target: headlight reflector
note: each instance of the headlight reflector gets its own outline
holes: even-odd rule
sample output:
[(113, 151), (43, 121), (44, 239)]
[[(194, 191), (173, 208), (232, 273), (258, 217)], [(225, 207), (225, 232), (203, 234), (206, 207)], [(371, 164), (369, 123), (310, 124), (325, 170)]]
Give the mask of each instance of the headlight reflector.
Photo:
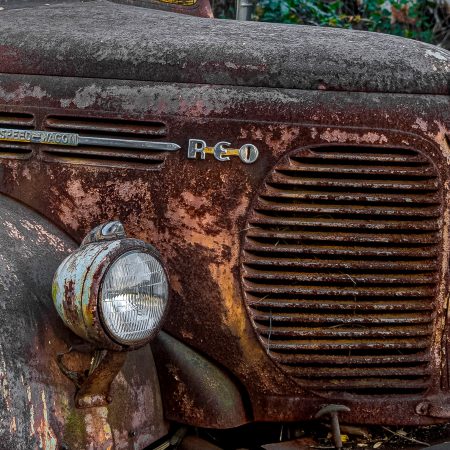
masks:
[(168, 282), (162, 265), (152, 254), (140, 252), (129, 252), (122, 255), (111, 265), (106, 274), (102, 285), (100, 298), (101, 318), (107, 331), (115, 341), (126, 345), (145, 340), (152, 336), (163, 316), (168, 302)]

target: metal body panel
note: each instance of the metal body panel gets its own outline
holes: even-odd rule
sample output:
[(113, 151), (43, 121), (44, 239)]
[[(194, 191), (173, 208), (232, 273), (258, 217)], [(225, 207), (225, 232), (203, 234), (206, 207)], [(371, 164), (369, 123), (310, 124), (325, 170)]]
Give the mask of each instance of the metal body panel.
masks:
[[(74, 404), (75, 386), (60, 370), (57, 363), (57, 354), (67, 351), (69, 347), (80, 343), (80, 339), (66, 327), (58, 316), (51, 300), (51, 283), (54, 272), (64, 257), (77, 246), (70, 238), (34, 211), (0, 194), (0, 256), (2, 268), (0, 275), (0, 329), (0, 432), (2, 448), (21, 449), (39, 448), (48, 449), (69, 448), (73, 449), (92, 448), (100, 449), (115, 448), (143, 448), (167, 433), (167, 425), (163, 419), (158, 380), (149, 347), (128, 354), (124, 366), (113, 383), (111, 392), (112, 402), (108, 406), (83, 409), (77, 409)], [(73, 352), (67, 357), (71, 370), (82, 370), (89, 367), (90, 354)]]
[(4, 11), (0, 16), (0, 73), (7, 73), (121, 79), (147, 80), (169, 82), (340, 91), (369, 91), (373, 92), (449, 94), (450, 57), (448, 51), (423, 43), (384, 34), (315, 27), (205, 19), (101, 1), (36, 8), (30, 13), (25, 10)]
[[(448, 232), (444, 231), (439, 240), (440, 255), (439, 292), (434, 301), (431, 361), (432, 380), (426, 393), (404, 396), (383, 396), (315, 393), (297, 382), (273, 362), (261, 345), (249, 319), (241, 288), (241, 246), (249, 209), (267, 174), (280, 159), (293, 150), (318, 145), (336, 145), (407, 148), (419, 149), (433, 161), (443, 186), (442, 198), (447, 199), (450, 113), (449, 97), (393, 94), (282, 90), (224, 86), (212, 86), (62, 78), (1, 75), (0, 80), (0, 110), (12, 116), (22, 113), (34, 114), (33, 127), (44, 129), (46, 116), (63, 114), (74, 117), (101, 120), (159, 121), (167, 126), (166, 139), (181, 146), (180, 151), (169, 154), (161, 165), (137, 167), (125, 160), (113, 164), (106, 158), (93, 161), (79, 155), (62, 154), (50, 157), (43, 145), (34, 146), (28, 160), (4, 158), (1, 162), (0, 190), (31, 206), (51, 219), (78, 241), (95, 224), (120, 218), (130, 236), (152, 242), (161, 253), (171, 278), (173, 300), (166, 328), (172, 335), (229, 371), (247, 389), (255, 421), (293, 421), (313, 418), (322, 403), (338, 401), (351, 407), (352, 412), (342, 415), (345, 421), (392, 424), (427, 424), (446, 420), (417, 414), (414, 407), (422, 401), (440, 396), (445, 404), (448, 394), (446, 351)], [(186, 158), (190, 138), (203, 139), (209, 146), (226, 139), (236, 148), (247, 143), (256, 144), (260, 154), (256, 163), (248, 165), (236, 158), (221, 162), (208, 154), (204, 160)], [(443, 200), (440, 219), (445, 230), (448, 223), (447, 201)], [(179, 411), (168, 411), (169, 416), (182, 418)], [(164, 392), (163, 396), (173, 396), (175, 392)], [(184, 406), (189, 409), (189, 396)]]
[(247, 410), (243, 400), (246, 396), (245, 392), (236, 380), (232, 380), (229, 374), (210, 361), (168, 334), (161, 332), (151, 344), (155, 357), (162, 391), (166, 393), (173, 392), (173, 395), (164, 395), (162, 399), (167, 419), (193, 426), (223, 429), (235, 427), (251, 421), (251, 411)]

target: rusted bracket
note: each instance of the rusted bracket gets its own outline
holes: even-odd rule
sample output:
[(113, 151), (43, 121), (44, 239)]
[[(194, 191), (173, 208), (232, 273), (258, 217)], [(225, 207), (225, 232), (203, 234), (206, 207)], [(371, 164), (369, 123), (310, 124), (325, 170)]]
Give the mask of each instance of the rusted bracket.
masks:
[(343, 405), (330, 404), (323, 407), (316, 413), (315, 418), (319, 418), (323, 416), (329, 415), (331, 419), (331, 429), (333, 437), (335, 448), (338, 450), (342, 448), (342, 443), (340, 429), (338, 414), (340, 412), (350, 412), (350, 410), (347, 406)]
[(70, 369), (65, 365), (63, 360), (64, 356), (76, 350), (76, 348), (71, 347), (68, 351), (57, 355), (56, 361), (62, 373), (74, 383), (76, 387), (75, 402), (76, 407), (81, 408), (104, 406), (111, 403), (110, 388), (113, 381), (125, 362), (127, 356), (127, 352), (118, 352), (103, 350), (95, 350), (92, 356), (90, 367), (84, 371), (74, 371)]

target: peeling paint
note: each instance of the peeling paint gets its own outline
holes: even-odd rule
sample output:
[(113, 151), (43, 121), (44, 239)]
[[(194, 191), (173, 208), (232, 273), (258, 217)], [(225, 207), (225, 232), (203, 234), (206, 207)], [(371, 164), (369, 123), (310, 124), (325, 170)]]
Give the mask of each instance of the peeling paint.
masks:
[(417, 129), (418, 127), (421, 131), (426, 132), (427, 132), (428, 126), (427, 122), (421, 119), (422, 118), (417, 118), (415, 124), (411, 127)]
[(46, 398), (45, 391), (41, 391), (42, 411), (42, 415), (41, 420), (37, 426), (37, 434), (39, 437), (39, 442), (40, 448), (47, 450), (56, 450), (57, 446), (57, 439), (54, 432), (49, 424), (49, 419), (47, 407), (47, 402)]
[(22, 234), (20, 232), (17, 228), (16, 226), (15, 226), (11, 223), (5, 220), (3, 223), (3, 224), (6, 228), (9, 235), (13, 238), (18, 240), (23, 241), (25, 240), (25, 236)]
[(437, 59), (441, 61), (448, 61), (449, 59), (447, 54), (438, 50), (433, 50), (427, 49), (425, 53), (425, 54), (427, 57), (431, 57)]
[(323, 141), (330, 142), (346, 143), (349, 142), (361, 144), (363, 143), (374, 144), (382, 144), (388, 142), (387, 137), (383, 134), (379, 134), (375, 132), (369, 132), (361, 134), (355, 133), (351, 133), (343, 130), (335, 129), (333, 130), (328, 128), (328, 129), (320, 134), (320, 136)]
[(44, 90), (37, 86), (32, 86), (29, 84), (20, 85), (17, 89), (11, 92), (7, 92), (0, 86), (0, 97), (4, 99), (7, 102), (11, 103), (25, 100), (30, 99), (34, 99), (41, 100), (48, 95)]
[[(13, 161), (1, 159), (1, 191), (31, 207), (78, 241), (92, 227), (109, 219), (122, 219), (130, 235), (149, 241), (158, 248), (169, 271), (174, 302), (166, 327), (170, 334), (224, 369), (228, 377), (239, 383), (255, 420), (297, 421), (311, 418), (324, 400), (352, 402), (353, 419), (363, 422), (430, 424), (436, 419), (416, 416), (413, 403), (422, 392), (413, 399), (389, 394), (381, 399), (334, 390), (317, 396), (268, 357), (251, 323), (242, 286), (242, 243), (251, 224), (246, 223), (269, 171), (292, 151), (308, 152), (312, 147), (372, 147), (383, 156), (387, 149), (417, 149), (437, 166), (444, 182), (447, 176), (446, 159), (450, 153), (445, 137), (448, 132), (447, 64), (433, 55), (424, 56), (426, 46), (409, 42), (404, 54), (393, 52), (390, 44), (397, 45), (397, 38), (366, 35), (364, 46), (374, 52), (361, 52), (362, 40), (339, 30), (296, 29), (302, 49), (296, 48), (288, 55), (268, 53), (264, 42), (247, 40), (244, 50), (222, 45), (220, 49), (237, 58), (218, 58), (211, 46), (195, 48), (202, 65), (192, 64), (195, 39), (177, 44), (158, 35), (170, 48), (154, 50), (147, 42), (154, 29), (137, 14), (142, 30), (134, 22), (121, 21), (123, 45), (103, 41), (102, 26), (88, 28), (95, 33), (77, 37), (90, 43), (73, 62), (74, 44), (64, 32), (49, 34), (42, 50), (26, 30), (4, 22), (0, 32), (23, 40), (23, 47), (56, 64), (51, 67), (68, 76), (59, 78), (28, 75), (1, 75), (0, 100), (22, 112), (35, 114), (35, 127), (44, 128), (46, 115), (57, 115), (98, 120), (156, 121), (164, 125), (168, 138), (183, 147), (180, 152), (168, 155), (158, 167), (130, 164), (126, 158), (113, 167), (107, 157), (98, 162), (81, 155), (51, 158), (44, 148), (37, 148), (28, 160)], [(64, 379), (51, 359), (46, 359), (44, 368), (38, 363), (47, 349), (52, 355), (65, 350), (72, 337), (54, 315), (43, 325), (38, 318), (51, 313), (45, 297), (30, 296), (32, 318), (23, 313), (22, 328), (31, 334), (29, 379), (29, 409), (17, 418), (17, 430), (22, 428), (49, 440), (48, 428), (58, 436), (69, 434), (76, 443), (89, 438), (91, 448), (145, 446), (165, 430), (160, 418), (147, 420), (162, 410), (152, 406), (159, 401), (144, 374), (135, 369), (146, 360), (135, 361), (114, 381), (114, 400), (110, 407), (86, 413), (73, 409), (74, 386)], [(255, 142), (262, 154), (256, 165), (224, 164), (214, 161), (187, 161), (185, 153), (187, 141), (190, 137)], [(442, 312), (446, 265), (441, 264), (440, 292), (433, 301), (433, 340), (430, 393), (448, 396), (443, 377), (445, 361)], [(15, 222), (2, 233), (29, 255), (22, 264), (37, 257), (29, 248), (33, 243), (59, 252), (61, 259), (68, 246), (51, 236), (29, 219)], [(175, 365), (170, 367), (178, 389), (163, 392), (171, 407), (165, 412), (179, 423), (191, 414), (201, 423), (210, 425), (204, 406), (192, 411), (195, 398)], [(292, 57), (313, 46), (324, 56), (322, 67), (315, 52), (311, 60)], [(46, 391), (44, 402), (38, 374), (59, 382)], [(441, 253), (448, 256), (447, 236), (438, 236)], [(15, 280), (5, 274), (2, 282), (13, 294)], [(252, 35), (267, 25), (244, 24)], [(353, 191), (342, 191), (340, 201), (348, 205)], [(351, 49), (347, 55), (335, 42), (338, 36)], [(163, 14), (154, 27), (173, 26)], [(3, 257), (0, 262), (20, 274), (20, 268)], [(30, 70), (47, 71), (24, 57)], [(125, 14), (125, 8), (112, 7), (108, 14)], [(292, 48), (292, 30), (285, 27), (288, 46)], [(138, 434), (134, 443), (128, 438), (129, 428)], [(66, 23), (66, 16), (60, 12), (53, 20)], [(240, 37), (239, 26), (231, 24), (231, 33)], [(361, 177), (347, 164), (352, 180)], [(301, 186), (293, 191), (301, 197), (307, 189)], [(215, 43), (231, 39), (213, 34)], [(83, 78), (99, 72), (104, 79)], [(240, 426), (246, 419), (245, 415), (234, 418)], [(161, 83), (147, 80), (159, 74)], [(7, 301), (0, 307), (11, 314)], [(17, 233), (33, 238), (20, 240)], [(85, 22), (98, 20), (84, 15)], [(314, 207), (316, 199), (305, 198)], [(209, 379), (204, 389), (215, 385)], [(297, 248), (309, 248), (303, 241)], [(80, 365), (81, 356), (72, 361)], [(7, 377), (12, 387), (15, 378)], [(54, 44), (62, 38), (61, 48)], [(183, 70), (173, 70), (179, 63)], [(174, 75), (180, 83), (172, 84)]]
[(6, 411), (10, 411), (12, 404), (11, 406), (10, 386), (9, 388), (8, 374), (6, 366), (6, 361), (3, 348), (0, 342), (0, 388), (1, 394), (3, 398)]

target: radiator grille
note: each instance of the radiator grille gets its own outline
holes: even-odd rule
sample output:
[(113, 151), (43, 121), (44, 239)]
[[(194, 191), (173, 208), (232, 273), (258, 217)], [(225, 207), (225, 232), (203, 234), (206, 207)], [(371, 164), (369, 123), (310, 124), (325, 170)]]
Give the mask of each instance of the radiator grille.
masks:
[(280, 161), (266, 179), (249, 215), (243, 242), (243, 288), (252, 322), (268, 354), (290, 374), (312, 390), (332, 390), (379, 395), (391, 392), (419, 392), (428, 387), (430, 380), (429, 364), (434, 304), (438, 286), (441, 203), (440, 183), (435, 167), (426, 157), (414, 150), (344, 147), (321, 147), (296, 151)]
[[(27, 130), (35, 128), (35, 117), (31, 114), (0, 111), (0, 128)], [(28, 143), (0, 141), (0, 159), (28, 159), (32, 154), (32, 145)]]
[[(145, 121), (114, 119), (97, 116), (93, 117), (63, 116), (54, 115), (46, 117), (44, 121), (44, 130), (74, 133), (84, 136), (106, 138), (148, 140), (155, 141), (167, 136), (167, 128), (164, 123), (156, 121)], [(97, 145), (80, 145), (76, 147), (51, 145), (42, 147), (42, 153), (47, 161), (56, 161), (74, 164), (92, 165), (97, 166), (142, 168), (144, 169), (160, 167), (165, 160), (168, 152), (123, 147), (114, 148)]]

